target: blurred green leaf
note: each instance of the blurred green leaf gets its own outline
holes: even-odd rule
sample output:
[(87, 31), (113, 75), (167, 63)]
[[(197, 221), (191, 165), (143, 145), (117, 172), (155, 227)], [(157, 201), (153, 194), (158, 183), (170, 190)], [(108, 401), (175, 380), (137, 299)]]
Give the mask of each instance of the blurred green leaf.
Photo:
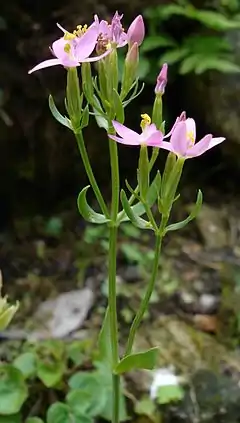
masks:
[(36, 358), (34, 353), (30, 352), (26, 352), (18, 356), (13, 362), (13, 366), (21, 371), (21, 372), (25, 378), (28, 378), (34, 376), (36, 373)]
[(0, 416), (0, 423), (22, 423), (22, 419), (20, 413), (16, 413), (18, 414), (15, 414), (7, 416), (6, 415), (4, 416)]
[(14, 367), (10, 365), (0, 365), (0, 414), (5, 415), (9, 415), (14, 414), (19, 412), (28, 395), (28, 391), (27, 386), (24, 380), (24, 377), (20, 371)]
[(189, 54), (189, 48), (180, 47), (172, 50), (170, 50), (168, 51), (162, 55), (160, 60), (159, 63), (160, 66), (164, 64), (162, 63), (167, 63), (170, 65), (174, 64), (178, 62)]
[(173, 39), (168, 36), (160, 35), (151, 35), (146, 37), (141, 47), (141, 53), (145, 53), (153, 50), (156, 49), (164, 47), (174, 46), (177, 44), (176, 43)]
[(158, 388), (157, 395), (157, 403), (161, 405), (182, 400), (184, 396), (184, 392), (183, 388), (179, 385), (170, 385), (168, 386), (162, 386)]
[(240, 71), (240, 66), (226, 59), (220, 58), (203, 57), (196, 66), (195, 69), (196, 74), (200, 74), (208, 70), (214, 70), (225, 73), (239, 73)]

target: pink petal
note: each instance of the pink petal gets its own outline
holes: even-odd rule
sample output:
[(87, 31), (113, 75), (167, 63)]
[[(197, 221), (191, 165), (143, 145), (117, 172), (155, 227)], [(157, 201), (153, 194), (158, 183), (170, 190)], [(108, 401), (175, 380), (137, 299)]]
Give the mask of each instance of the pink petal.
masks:
[(101, 20), (99, 24), (99, 34), (101, 34), (105, 36), (107, 37), (105, 38), (110, 38), (110, 26), (107, 21), (103, 20)]
[(153, 146), (161, 148), (160, 147), (162, 146), (163, 134), (159, 131), (155, 131), (150, 137), (146, 139), (145, 143), (149, 146)]
[(207, 151), (209, 148), (210, 143), (212, 139), (212, 135), (210, 134), (207, 135), (194, 145), (188, 149), (186, 157), (190, 158), (199, 156)]
[(61, 61), (58, 59), (51, 59), (44, 61), (37, 65), (28, 72), (28, 74), (30, 74), (38, 70), (49, 67), (57, 65), (62, 65)]
[(172, 128), (171, 129), (164, 137), (165, 138), (170, 137), (173, 132), (176, 126), (179, 122), (187, 120), (186, 119), (186, 112), (182, 112), (180, 116), (176, 118), (176, 120)]
[(76, 57), (80, 63), (81, 62), (85, 60), (84, 59), (88, 58), (93, 51), (96, 45), (97, 41), (98, 34), (98, 30), (95, 25), (92, 25), (86, 32), (86, 33), (76, 40), (77, 42), (75, 49), (75, 53)]
[(172, 145), (173, 151), (177, 154), (183, 157), (185, 156), (187, 149), (188, 142), (187, 141), (187, 130), (185, 121), (181, 122), (179, 122), (176, 126), (171, 136), (170, 142)]
[(144, 22), (142, 16), (143, 15), (140, 15), (136, 17), (129, 27), (127, 33), (130, 44), (131, 43), (137, 42), (139, 46), (142, 43), (145, 35), (145, 29)]
[(139, 144), (140, 144), (140, 135), (136, 132), (128, 128), (124, 125), (116, 121), (112, 121), (113, 126), (116, 132), (123, 138), (128, 142), (131, 142), (132, 139), (137, 139)]
[(211, 139), (208, 149), (210, 149), (219, 144), (223, 142), (226, 138), (222, 137), (215, 137)]
[(196, 125), (194, 119), (190, 118), (188, 118), (185, 120), (187, 129), (187, 134), (190, 133), (193, 135), (194, 141), (196, 140)]
[(145, 138), (149, 137), (154, 133), (157, 131), (156, 125), (154, 124), (149, 124), (151, 125), (147, 125), (143, 130), (143, 133), (145, 137)]
[(125, 139), (127, 138), (122, 138), (112, 135), (108, 134), (108, 137), (113, 140), (117, 141), (117, 142), (122, 144), (136, 146), (140, 145), (140, 142), (133, 138), (129, 140)]
[(81, 61), (84, 62), (95, 62), (105, 57), (111, 53), (112, 49), (108, 49), (108, 50), (100, 55), (92, 57), (89, 57)]
[[(66, 67), (74, 67), (78, 66), (78, 62), (73, 55), (74, 55), (74, 47), (73, 40), (64, 40), (64, 37), (61, 37), (61, 38), (55, 41), (52, 45), (52, 49), (55, 56), (60, 60), (62, 65)], [(68, 43), (71, 47), (70, 53), (65, 52), (65, 48)]]
[(171, 143), (170, 142), (162, 141), (161, 145), (160, 147), (171, 152), (172, 152), (176, 153), (175, 152), (173, 149), (173, 147)]

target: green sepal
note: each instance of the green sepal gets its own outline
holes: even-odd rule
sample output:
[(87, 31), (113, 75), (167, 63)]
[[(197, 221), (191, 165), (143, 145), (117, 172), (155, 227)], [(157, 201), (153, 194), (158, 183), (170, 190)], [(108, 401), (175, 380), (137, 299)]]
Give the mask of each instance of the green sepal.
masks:
[(163, 95), (157, 94), (154, 102), (152, 116), (152, 123), (154, 123), (156, 125), (157, 129), (161, 130), (162, 126), (162, 96)]
[(61, 114), (58, 110), (56, 106), (53, 98), (52, 95), (49, 95), (49, 107), (52, 114), (55, 119), (60, 123), (68, 128), (72, 130), (72, 128), (70, 120), (66, 117)]
[(189, 216), (184, 220), (180, 222), (167, 226), (164, 233), (165, 234), (170, 231), (174, 231), (180, 229), (181, 229), (186, 226), (189, 222), (196, 218), (201, 208), (203, 200), (203, 196), (201, 190), (198, 190), (197, 199), (195, 204)]
[(129, 203), (126, 195), (124, 191), (125, 190), (121, 190), (120, 196), (123, 208), (130, 221), (136, 226), (142, 229), (149, 229), (153, 230), (153, 228), (150, 222), (148, 222), (144, 219), (140, 217), (134, 212), (133, 207), (131, 207)]
[(94, 211), (88, 204), (86, 198), (87, 191), (90, 187), (90, 185), (88, 185), (79, 193), (77, 201), (78, 209), (83, 218), (87, 221), (92, 223), (99, 224), (103, 224), (109, 222), (110, 220), (108, 219), (103, 215)]
[(158, 354), (159, 350), (158, 347), (155, 347), (143, 352), (135, 353), (125, 356), (118, 364), (113, 371), (117, 374), (122, 374), (128, 372), (132, 370), (140, 369), (144, 369), (151, 370), (156, 366)]
[(83, 94), (80, 94), (79, 80), (77, 70), (74, 66), (73, 68), (68, 68), (67, 73), (67, 82), (66, 93), (67, 105), (67, 109), (71, 122), (74, 132), (76, 132), (79, 130), (82, 112)]
[(142, 199), (146, 200), (146, 196), (149, 188), (149, 166), (148, 149), (146, 145), (142, 145), (140, 148), (139, 161), (138, 178), (138, 182), (140, 191), (140, 195)]
[(92, 104), (93, 97), (94, 93), (92, 75), (91, 70), (91, 66), (89, 62), (83, 62), (81, 65), (81, 66), (82, 86), (84, 94), (88, 102), (88, 103)]
[(94, 96), (94, 107), (93, 105), (94, 116), (96, 120), (97, 125), (101, 128), (104, 128), (107, 132), (109, 127), (107, 119), (106, 119), (104, 111), (102, 109), (100, 102), (96, 96)]
[(175, 154), (171, 152), (170, 152), (167, 157), (163, 174), (162, 179), (161, 196), (164, 197), (166, 185), (166, 183), (176, 163), (177, 159)]
[(123, 123), (125, 119), (124, 108), (120, 97), (119, 94), (116, 89), (113, 89), (112, 95), (113, 95), (114, 110), (115, 110), (116, 119), (119, 123)]
[(99, 91), (100, 91), (101, 97), (108, 101), (108, 84), (106, 70), (105, 62), (104, 60), (100, 60), (97, 64), (98, 70)]
[(88, 126), (89, 120), (89, 108), (87, 104), (82, 113), (81, 124), (81, 129), (82, 129)]

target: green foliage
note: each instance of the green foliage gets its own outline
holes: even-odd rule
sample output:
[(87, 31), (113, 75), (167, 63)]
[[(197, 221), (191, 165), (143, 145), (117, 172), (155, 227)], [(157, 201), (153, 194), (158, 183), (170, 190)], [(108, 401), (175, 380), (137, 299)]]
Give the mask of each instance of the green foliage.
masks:
[[(225, 73), (235, 73), (240, 72), (240, 67), (233, 61), (231, 45), (224, 34), (228, 31), (240, 28), (240, 5), (235, 0), (231, 1), (222, 1), (221, 6), (217, 9), (212, 7), (208, 9), (197, 8), (192, 5), (190, 1), (184, 1), (176, 0), (174, 3), (146, 9), (144, 14), (148, 22), (150, 30), (144, 41), (141, 50), (143, 56), (144, 62), (151, 62), (151, 73), (145, 63), (146, 72), (142, 75), (149, 78), (153, 82), (160, 66), (165, 62), (170, 65), (177, 64), (178, 73), (183, 75), (192, 72), (199, 74), (209, 70), (214, 70)], [(183, 35), (177, 38), (165, 32), (166, 23), (176, 22), (176, 18), (178, 27), (182, 29)], [(193, 21), (197, 23), (190, 30), (186, 30)]]
[(128, 372), (132, 370), (141, 369), (146, 369), (151, 370), (155, 367), (157, 359), (158, 351), (158, 347), (155, 347), (143, 352), (135, 353), (128, 355), (121, 360), (115, 369), (116, 374), (120, 374)]
[[(0, 423), (64, 423), (72, 421), (76, 423), (92, 423), (98, 417), (111, 421), (112, 381), (112, 370), (106, 358), (104, 362), (105, 348), (101, 356), (92, 350), (92, 344), (86, 340), (68, 342), (57, 340), (47, 340), (33, 344), (25, 344), (26, 352), (23, 352), (15, 358), (12, 364), (1, 364), (0, 369)], [(54, 391), (55, 403), (43, 405), (45, 412), (43, 416), (35, 416), (23, 419), (25, 411), (24, 406), (27, 400), (31, 403), (32, 399), (32, 386), (37, 386), (38, 396), (42, 390), (49, 389), (49, 393)], [(127, 417), (125, 399), (122, 386), (119, 396), (121, 421), (125, 421)], [(98, 360), (90, 371), (84, 371), (80, 370), (89, 359), (93, 360), (97, 356)], [(103, 338), (108, 336), (107, 322), (101, 333)], [(109, 337), (104, 345), (104, 349), (109, 342)], [(104, 344), (104, 339), (98, 343)]]
[(28, 391), (27, 386), (25, 382), (24, 377), (18, 369), (13, 366), (9, 365), (1, 365), (0, 370), (0, 396), (1, 400), (0, 403), (0, 415), (4, 415), (4, 416), (18, 413), (22, 406), (28, 395)]

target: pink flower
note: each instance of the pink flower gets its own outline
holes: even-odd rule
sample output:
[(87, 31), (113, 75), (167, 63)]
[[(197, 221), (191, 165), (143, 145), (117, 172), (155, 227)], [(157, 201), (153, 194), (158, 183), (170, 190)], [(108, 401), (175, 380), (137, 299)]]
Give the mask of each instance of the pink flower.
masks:
[(122, 144), (136, 146), (140, 146), (144, 144), (148, 146), (161, 147), (162, 142), (163, 138), (163, 135), (161, 131), (157, 130), (155, 124), (151, 124), (151, 121), (148, 115), (145, 114), (140, 116), (143, 118), (141, 124), (142, 129), (142, 133), (140, 134), (128, 128), (122, 124), (116, 121), (112, 121), (113, 126), (116, 132), (119, 136), (108, 134), (109, 138), (110, 138)]
[(224, 141), (226, 139), (223, 137), (219, 137), (215, 138), (210, 134), (203, 137), (200, 141), (195, 144), (196, 136), (196, 128), (195, 121), (190, 118), (186, 118), (188, 119), (176, 122), (171, 132), (170, 130), (171, 135), (170, 142), (163, 141), (161, 145), (162, 148), (172, 152), (178, 156), (185, 158), (191, 158), (199, 156), (204, 153), (208, 150)]
[(108, 54), (108, 51), (99, 56), (89, 57), (92, 53), (95, 48), (97, 41), (99, 30), (99, 23), (98, 18), (99, 17), (95, 16), (95, 21), (87, 30), (86, 26), (78, 26), (76, 31), (70, 33), (63, 28), (59, 25), (58, 25), (60, 29), (64, 32), (64, 36), (54, 42), (51, 50), (53, 54), (56, 58), (47, 60), (42, 62), (36, 66), (28, 72), (29, 74), (40, 69), (48, 67), (57, 65), (61, 65), (65, 67), (74, 67), (79, 66), (80, 63), (85, 62), (91, 62), (99, 60)]
[(144, 39), (145, 33), (145, 28), (143, 19), (142, 15), (138, 15), (134, 20), (129, 27), (127, 32), (128, 40), (129, 44), (132, 44), (136, 42), (139, 45), (141, 45)]
[(167, 84), (168, 64), (164, 63), (160, 72), (157, 78), (157, 82), (155, 88), (155, 94), (158, 94), (163, 95), (165, 91), (165, 88)]
[(117, 11), (113, 17), (110, 25), (106, 20), (101, 20), (99, 24), (98, 48), (100, 51), (105, 48), (110, 47), (122, 47), (126, 45), (128, 41), (128, 37), (123, 28), (121, 22), (123, 15), (119, 15)]

